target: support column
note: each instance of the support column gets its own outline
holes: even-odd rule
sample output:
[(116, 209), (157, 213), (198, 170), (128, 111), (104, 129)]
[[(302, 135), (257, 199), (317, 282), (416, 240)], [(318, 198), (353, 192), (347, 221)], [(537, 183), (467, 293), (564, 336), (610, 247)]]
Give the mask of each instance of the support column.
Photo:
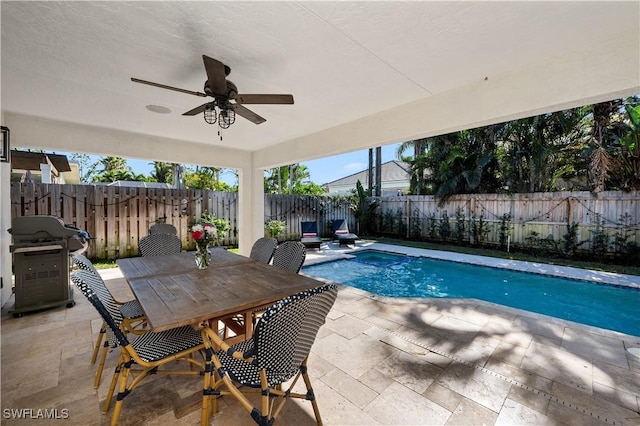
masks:
[(264, 180), (263, 175), (264, 171), (260, 169), (254, 169), (251, 165), (238, 170), (239, 181), (238, 206), (238, 225), (239, 233), (238, 237), (239, 247), (239, 253), (245, 256), (249, 255), (253, 243), (259, 238), (264, 236)]

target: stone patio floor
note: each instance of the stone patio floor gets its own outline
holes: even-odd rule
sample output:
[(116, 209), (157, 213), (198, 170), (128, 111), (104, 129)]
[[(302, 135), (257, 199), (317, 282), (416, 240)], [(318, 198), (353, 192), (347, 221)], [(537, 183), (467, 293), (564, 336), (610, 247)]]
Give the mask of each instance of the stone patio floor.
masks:
[[(325, 425), (427, 425), (594, 425), (599, 424), (640, 425), (640, 359), (627, 352), (627, 348), (640, 348), (640, 338), (518, 310), (474, 299), (389, 299), (342, 285), (337, 300), (317, 338), (310, 355), (309, 370)], [(74, 308), (61, 307), (13, 318), (8, 311), (12, 301), (3, 308), (1, 326), (1, 424), (50, 424), (52, 420), (14, 418), (17, 413), (38, 417), (38, 410), (58, 409), (58, 414), (68, 413), (68, 419), (53, 421), (76, 425), (108, 425), (112, 413), (100, 414), (118, 352), (110, 351), (99, 390), (92, 387), (95, 368), (89, 361), (101, 322), (88, 301), (76, 290)], [(174, 425), (199, 424), (200, 377), (154, 376), (125, 398), (120, 425)], [(288, 401), (276, 424), (289, 425), (315, 424), (311, 406), (307, 401)], [(238, 403), (225, 398), (212, 425), (247, 425), (254, 424)], [(118, 268), (100, 271), (116, 298), (128, 301), (132, 296)], [(307, 263), (345, 255), (350, 249), (327, 245), (319, 252), (310, 251)], [(631, 285), (640, 284), (638, 277), (618, 276), (603, 279), (631, 280)], [(559, 274), (586, 273), (562, 267)], [(507, 267), (522, 268), (510, 261), (484, 260), (491, 262), (508, 262)], [(545, 265), (529, 265), (524, 268), (545, 269)], [(370, 247), (366, 242), (358, 242), (358, 249)], [(462, 254), (462, 261), (479, 261), (467, 258)], [(375, 243), (372, 248), (389, 248)]]

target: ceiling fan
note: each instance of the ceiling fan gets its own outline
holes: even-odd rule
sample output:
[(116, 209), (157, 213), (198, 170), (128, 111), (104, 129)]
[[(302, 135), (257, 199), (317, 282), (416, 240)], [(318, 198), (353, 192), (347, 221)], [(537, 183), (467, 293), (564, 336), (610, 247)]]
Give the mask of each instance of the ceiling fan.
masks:
[(246, 107), (243, 104), (294, 104), (293, 96), (289, 94), (239, 94), (236, 85), (226, 78), (231, 71), (230, 67), (213, 58), (203, 55), (203, 60), (207, 78), (204, 84), (204, 93), (179, 88), (135, 78), (130, 78), (134, 82), (202, 97), (212, 97), (213, 101), (208, 102), (182, 114), (186, 116), (191, 116), (203, 113), (205, 121), (210, 124), (218, 123), (221, 128), (226, 129), (234, 123), (236, 114), (256, 124), (261, 124), (267, 120)]

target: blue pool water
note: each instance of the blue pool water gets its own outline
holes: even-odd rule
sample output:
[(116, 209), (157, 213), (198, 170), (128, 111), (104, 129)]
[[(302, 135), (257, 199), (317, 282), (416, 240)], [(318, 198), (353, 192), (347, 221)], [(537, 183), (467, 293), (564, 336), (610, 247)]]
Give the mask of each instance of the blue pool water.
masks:
[(552, 277), (548, 276), (433, 259), (421, 257), (417, 258), (370, 250), (356, 254), (356, 258), (351, 260), (341, 260), (305, 267), (302, 271), (309, 275), (323, 278), (385, 296), (405, 297), (474, 298), (625, 333), (640, 337), (640, 290)]

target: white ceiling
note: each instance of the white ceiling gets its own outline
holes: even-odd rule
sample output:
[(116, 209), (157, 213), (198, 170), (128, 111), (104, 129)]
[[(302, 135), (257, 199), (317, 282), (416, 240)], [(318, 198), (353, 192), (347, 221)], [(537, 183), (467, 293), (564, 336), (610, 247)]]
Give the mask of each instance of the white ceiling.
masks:
[[(284, 1), (272, 2), (105, 2), (1, 1), (1, 109), (7, 121), (13, 120), (12, 139), (22, 146), (65, 148), (65, 142), (28, 139), (28, 129), (46, 120), (112, 129), (133, 134), (127, 141), (143, 135), (264, 154), (257, 163), (267, 164), (313, 158), (500, 120), (640, 92), (640, 2), (330, 2)], [(185, 117), (180, 114), (203, 103), (203, 98), (130, 82), (133, 77), (200, 92), (206, 77), (202, 62), (203, 54), (219, 59), (233, 69), (229, 77), (243, 93), (292, 93), (295, 105), (252, 105), (248, 107), (268, 120), (258, 126), (241, 118), (219, 139), (216, 126), (206, 124), (201, 116)], [(131, 151), (129, 156), (170, 160), (166, 151), (135, 150), (130, 142), (123, 147), (94, 142), (84, 149), (96, 153)], [(144, 108), (150, 104), (168, 107), (171, 114), (156, 114)], [(66, 148), (79, 150), (77, 143)]]

